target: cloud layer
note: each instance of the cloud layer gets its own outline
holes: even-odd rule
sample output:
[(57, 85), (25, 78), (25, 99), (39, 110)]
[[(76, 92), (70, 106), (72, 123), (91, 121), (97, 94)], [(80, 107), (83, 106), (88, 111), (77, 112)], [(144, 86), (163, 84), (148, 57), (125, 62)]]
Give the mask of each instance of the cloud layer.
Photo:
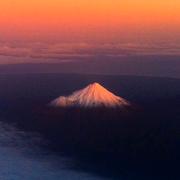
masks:
[(176, 44), (165, 43), (153, 44), (149, 44), (119, 43), (106, 43), (102, 44), (80, 43), (4, 43), (0, 42), (0, 64), (19, 63), (50, 63), (65, 62), (74, 61), (89, 60), (98, 59), (96, 58), (102, 59), (105, 57), (112, 58), (116, 58), (124, 56), (128, 56), (151, 55), (180, 55), (180, 45)]

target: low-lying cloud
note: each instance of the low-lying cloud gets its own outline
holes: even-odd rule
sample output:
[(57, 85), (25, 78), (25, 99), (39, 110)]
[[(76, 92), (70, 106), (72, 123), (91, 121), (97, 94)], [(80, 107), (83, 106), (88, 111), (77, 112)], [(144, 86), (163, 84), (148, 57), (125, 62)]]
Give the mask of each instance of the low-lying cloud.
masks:
[[(88, 60), (95, 58), (110, 57), (116, 58), (124, 56), (152, 55), (180, 55), (180, 45), (176, 44), (164, 43), (154, 44), (150, 44), (121, 43), (104, 43), (99, 44), (87, 43), (6, 43), (0, 42), (0, 64), (19, 63), (48, 63), (67, 62), (71, 61)], [(6, 56), (6, 58), (3, 57)]]

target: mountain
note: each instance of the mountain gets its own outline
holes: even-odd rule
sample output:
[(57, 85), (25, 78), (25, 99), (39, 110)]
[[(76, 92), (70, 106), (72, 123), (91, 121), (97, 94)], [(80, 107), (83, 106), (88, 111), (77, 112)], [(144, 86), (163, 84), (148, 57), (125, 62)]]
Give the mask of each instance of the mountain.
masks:
[(83, 89), (76, 91), (70, 95), (68, 96), (61, 96), (51, 102), (51, 106), (58, 107), (101, 107), (118, 107), (123, 108), (131, 105), (130, 104), (130, 103), (124, 99), (120, 97), (115, 95), (106, 89), (98, 83), (92, 83)]

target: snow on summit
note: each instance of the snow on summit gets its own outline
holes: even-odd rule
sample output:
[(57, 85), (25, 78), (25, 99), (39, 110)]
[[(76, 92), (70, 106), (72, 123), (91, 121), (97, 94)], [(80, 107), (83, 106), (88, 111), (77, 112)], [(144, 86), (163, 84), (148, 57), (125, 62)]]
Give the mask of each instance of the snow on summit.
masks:
[(51, 105), (57, 107), (102, 107), (123, 107), (128, 106), (131, 104), (129, 102), (124, 99), (120, 97), (115, 95), (106, 89), (98, 83), (92, 83), (83, 89), (76, 91), (75, 92), (68, 96), (61, 96), (51, 102)]

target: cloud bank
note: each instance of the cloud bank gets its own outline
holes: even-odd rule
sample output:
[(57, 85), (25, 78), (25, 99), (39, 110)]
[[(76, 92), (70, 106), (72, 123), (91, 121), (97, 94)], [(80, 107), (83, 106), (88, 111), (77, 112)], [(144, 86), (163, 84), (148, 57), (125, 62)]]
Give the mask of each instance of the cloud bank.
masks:
[(150, 44), (120, 43), (104, 43), (99, 44), (83, 43), (36, 43), (38, 42), (30, 43), (8, 43), (0, 42), (0, 64), (23, 63), (52, 63), (65, 62), (74, 61), (89, 60), (98, 59), (96, 58), (102, 59), (105, 57), (112, 58), (116, 58), (124, 56), (131, 56), (152, 55), (171, 55), (180, 56), (180, 44), (164, 43)]

